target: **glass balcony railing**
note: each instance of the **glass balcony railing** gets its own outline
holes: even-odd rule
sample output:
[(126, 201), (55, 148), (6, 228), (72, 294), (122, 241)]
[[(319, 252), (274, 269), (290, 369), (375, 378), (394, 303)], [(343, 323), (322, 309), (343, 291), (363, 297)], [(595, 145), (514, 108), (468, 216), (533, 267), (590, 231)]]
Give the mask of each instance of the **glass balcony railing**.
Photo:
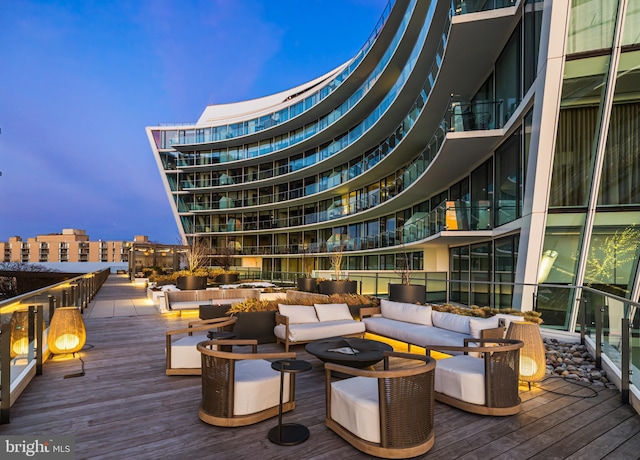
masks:
[(40, 373), (44, 355), (47, 348), (46, 341), (50, 320), (56, 308), (63, 306), (75, 306), (83, 310), (89, 303), (109, 275), (110, 269), (100, 271), (75, 277), (48, 287), (0, 301), (0, 343), (0, 373), (2, 377), (9, 376), (9, 385), (2, 385), (0, 389), (0, 402), (3, 414), (8, 412), (11, 400), (17, 396), (12, 391), (19, 393), (24, 386), (24, 382), (28, 382), (34, 374)]
[[(285, 122), (312, 108), (323, 100), (344, 82), (358, 66), (375, 42), (386, 22), (396, 0), (389, 0), (380, 18), (373, 31), (361, 49), (340, 74), (319, 90), (314, 92), (303, 100), (281, 110), (239, 123), (205, 128), (182, 130), (177, 132), (175, 136), (166, 138), (165, 142), (157, 147), (162, 148), (169, 148), (174, 145), (215, 142), (252, 134)], [(417, 0), (413, 0), (404, 19), (386, 54), (364, 85), (353, 93), (350, 99), (323, 119), (319, 120), (306, 136), (314, 135), (317, 130), (322, 129), (346, 112), (365, 94), (372, 83), (376, 81), (383, 69), (389, 61), (407, 26)], [(280, 148), (287, 147), (280, 144)]]

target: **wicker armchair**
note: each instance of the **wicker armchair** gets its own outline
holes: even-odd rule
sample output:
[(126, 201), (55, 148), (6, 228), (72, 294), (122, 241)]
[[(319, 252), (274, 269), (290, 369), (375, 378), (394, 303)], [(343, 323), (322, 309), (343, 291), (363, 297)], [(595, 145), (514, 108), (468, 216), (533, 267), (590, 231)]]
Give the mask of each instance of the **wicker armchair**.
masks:
[[(500, 416), (512, 415), (519, 412), (521, 403), (518, 393), (519, 353), (523, 345), (522, 341), (503, 339), (465, 339), (464, 346), (438, 346), (428, 347), (427, 352), (434, 350), (445, 352), (452, 351), (465, 353), (449, 358), (438, 360), (435, 375), (435, 396), (436, 400), (469, 412), (485, 415)], [(479, 346), (469, 346), (474, 342)]]
[(207, 340), (206, 331), (210, 330), (231, 331), (238, 318), (217, 318), (201, 321), (194, 321), (189, 323), (187, 328), (166, 331), (166, 375), (201, 375), (201, 356), (197, 349), (197, 343)]
[[(248, 425), (279, 415), (280, 381), (281, 374), (271, 368), (271, 360), (295, 358), (296, 354), (292, 352), (257, 353), (257, 340), (216, 340), (201, 342), (196, 347), (202, 356), (202, 399), (199, 409), (199, 419), (211, 425), (230, 427)], [(295, 409), (295, 374), (284, 373), (284, 386), (283, 413)], [(223, 346), (251, 346), (251, 353), (220, 351)]]
[[(434, 358), (412, 354), (393, 352), (384, 352), (384, 370), (364, 370), (331, 363), (325, 363), (326, 393), (326, 426), (339, 435), (357, 449), (369, 455), (388, 458), (409, 458), (423, 454), (432, 448), (434, 441), (434, 371), (436, 364)], [(343, 380), (332, 381), (332, 370), (354, 377)], [(389, 369), (390, 357), (403, 359), (393, 361), (394, 369)]]

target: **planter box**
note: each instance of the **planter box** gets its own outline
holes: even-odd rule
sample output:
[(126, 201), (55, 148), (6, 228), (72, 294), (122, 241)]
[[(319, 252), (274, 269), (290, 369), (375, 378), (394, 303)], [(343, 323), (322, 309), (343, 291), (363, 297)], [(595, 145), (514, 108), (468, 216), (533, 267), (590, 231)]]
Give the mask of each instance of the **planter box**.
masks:
[(236, 339), (257, 339), (259, 344), (268, 343), (276, 343), (276, 338), (274, 334), (274, 329), (276, 324), (275, 319), (276, 311), (259, 311), (255, 312), (240, 312), (233, 315), (238, 318), (233, 330), (236, 334)]
[(352, 281), (342, 280), (338, 281), (332, 280), (326, 280), (319, 283), (318, 286), (319, 293), (327, 295), (336, 294), (353, 294), (357, 293), (357, 281)]
[(202, 290), (206, 289), (207, 283), (207, 276), (197, 276), (191, 275), (189, 276), (182, 276), (177, 278), (176, 283), (176, 287), (181, 290)]
[(297, 286), (298, 290), (308, 292), (313, 292), (313, 293), (317, 292), (318, 287), (317, 278), (297, 278)]
[(426, 288), (422, 285), (388, 284), (388, 292), (389, 300), (398, 302), (411, 303), (417, 303), (424, 304), (426, 301)]
[(199, 305), (199, 318), (203, 320), (216, 318), (227, 317), (226, 312), (230, 309), (231, 305), (230, 304), (226, 305)]
[(224, 273), (216, 276), (215, 281), (219, 284), (232, 284), (238, 282), (239, 278), (239, 274), (237, 273)]

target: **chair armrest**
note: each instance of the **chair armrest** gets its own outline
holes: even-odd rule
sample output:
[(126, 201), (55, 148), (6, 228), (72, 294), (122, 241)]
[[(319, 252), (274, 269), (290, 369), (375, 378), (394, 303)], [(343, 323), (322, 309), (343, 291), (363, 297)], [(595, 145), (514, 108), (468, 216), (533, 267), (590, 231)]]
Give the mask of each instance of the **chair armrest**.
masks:
[(178, 334), (186, 333), (191, 335), (193, 332), (206, 331), (211, 329), (234, 325), (238, 318), (221, 318), (225, 321), (221, 321), (214, 323), (209, 323), (194, 327), (190, 327), (174, 330), (166, 331), (166, 335), (170, 336)]
[(289, 317), (285, 315), (279, 314), (281, 313), (276, 312), (275, 316), (275, 320), (277, 325), (282, 324), (286, 325), (286, 326), (288, 330), (289, 322)]
[[(436, 368), (436, 360), (428, 356), (422, 356), (414, 354), (399, 352), (384, 352), (385, 366), (385, 370), (378, 370), (360, 369), (333, 363), (324, 363), (325, 374), (329, 380), (332, 371), (336, 371), (342, 374), (346, 374), (352, 376), (358, 376), (374, 378), (389, 378), (416, 375), (432, 370)], [(392, 370), (388, 369), (388, 357), (393, 357), (422, 362), (426, 365), (415, 366), (395, 369)]]
[(499, 327), (481, 330), (480, 333), (482, 339), (489, 339), (487, 338), (496, 339), (503, 339), (504, 337), (505, 331), (505, 327), (501, 326)]
[(188, 327), (193, 327), (198, 325), (213, 324), (220, 322), (224, 322), (233, 319), (235, 323), (236, 320), (237, 322), (237, 318), (232, 316), (228, 316), (226, 317), (212, 318), (204, 320), (202, 320), (192, 321), (188, 323)]
[(360, 308), (360, 317), (362, 318), (366, 317), (370, 317), (377, 314), (381, 314), (381, 310), (380, 307), (364, 307)]
[[(428, 351), (443, 351), (474, 352), (492, 352), (509, 351), (522, 348), (523, 342), (518, 340), (502, 339), (480, 339), (468, 338), (463, 340), (466, 346), (427, 345), (423, 347)], [(468, 343), (479, 343), (479, 346), (475, 347), (468, 346)]]

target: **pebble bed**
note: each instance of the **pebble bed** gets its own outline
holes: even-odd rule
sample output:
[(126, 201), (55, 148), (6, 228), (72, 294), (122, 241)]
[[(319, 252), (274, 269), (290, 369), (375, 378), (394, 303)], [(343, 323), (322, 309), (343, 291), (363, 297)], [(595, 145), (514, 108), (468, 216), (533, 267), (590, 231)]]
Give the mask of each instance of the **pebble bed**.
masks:
[(560, 342), (555, 339), (543, 339), (546, 350), (546, 372), (547, 376), (553, 375), (560, 376), (564, 378), (591, 384), (602, 387), (616, 389), (615, 384), (611, 383), (607, 378), (605, 370), (596, 368), (595, 362), (589, 353), (585, 345), (578, 343), (568, 343)]

